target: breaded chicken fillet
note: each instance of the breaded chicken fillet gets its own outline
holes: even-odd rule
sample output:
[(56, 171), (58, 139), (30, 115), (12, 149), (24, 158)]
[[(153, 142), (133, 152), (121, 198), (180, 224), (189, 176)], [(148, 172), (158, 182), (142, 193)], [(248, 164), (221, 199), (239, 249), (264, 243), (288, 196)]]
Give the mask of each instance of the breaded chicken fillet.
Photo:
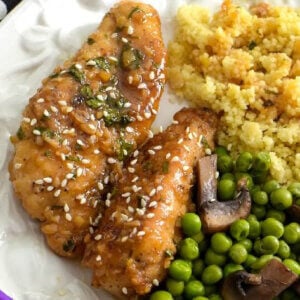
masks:
[(112, 196), (106, 199), (106, 209), (95, 233), (86, 239), (87, 245), (84, 256), (83, 264), (93, 269), (93, 286), (102, 287), (120, 299), (134, 299), (149, 292), (151, 288), (163, 279), (172, 256), (176, 250), (176, 243), (180, 238), (180, 232), (178, 228), (178, 222), (190, 203), (190, 195), (191, 187), (194, 181), (194, 168), (198, 159), (211, 151), (216, 127), (216, 118), (212, 113), (204, 110), (184, 109), (175, 114), (173, 123), (165, 131), (156, 135), (145, 144), (140, 150), (136, 150), (127, 164)]
[(161, 35), (160, 19), (156, 11), (149, 5), (123, 0), (107, 13), (99, 27), (87, 40), (74, 57), (55, 69), (53, 73), (43, 81), (42, 86), (30, 100), (23, 113), (23, 119), (16, 136), (12, 138), (16, 150), (9, 167), (11, 180), (16, 194), (31, 217), (39, 220), (50, 247), (59, 255), (72, 257), (81, 254), (83, 249), (82, 241), (87, 232), (93, 232), (104, 207), (102, 197), (110, 181), (110, 171), (147, 139), (149, 129), (156, 115), (165, 79), (164, 71), (165, 51)]

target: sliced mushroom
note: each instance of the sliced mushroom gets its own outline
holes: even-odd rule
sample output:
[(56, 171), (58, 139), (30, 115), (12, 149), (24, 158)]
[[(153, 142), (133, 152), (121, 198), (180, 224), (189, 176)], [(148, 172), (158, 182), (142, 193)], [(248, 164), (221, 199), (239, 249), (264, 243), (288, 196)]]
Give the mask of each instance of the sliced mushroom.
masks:
[(251, 274), (244, 271), (238, 271), (231, 274), (225, 279), (221, 293), (224, 300), (241, 300), (245, 299), (250, 300), (271, 300), (295, 282), (299, 277), (291, 271), (282, 263), (276, 259), (273, 259), (262, 268), (259, 274)]
[(201, 158), (198, 162), (198, 209), (203, 225), (204, 231), (207, 233), (212, 233), (227, 230), (233, 222), (241, 218), (245, 218), (250, 214), (251, 206), (251, 201), (250, 194), (246, 186), (246, 181), (242, 180), (238, 182), (238, 193), (234, 200), (221, 202), (217, 200), (217, 181), (216, 177), (217, 165), (217, 155), (212, 155)]

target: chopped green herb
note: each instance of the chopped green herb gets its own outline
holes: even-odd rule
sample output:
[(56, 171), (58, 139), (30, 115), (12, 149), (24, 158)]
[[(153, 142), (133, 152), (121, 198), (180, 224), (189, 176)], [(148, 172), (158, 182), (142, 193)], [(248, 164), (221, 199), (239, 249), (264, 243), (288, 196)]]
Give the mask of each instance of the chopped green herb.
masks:
[(99, 58), (95, 58), (94, 60), (96, 64), (97, 67), (104, 70), (109, 70), (111, 67), (111, 65), (109, 61), (104, 57), (97, 57)]
[(87, 40), (88, 45), (91, 45), (95, 43), (95, 40), (94, 39), (89, 37)]
[(209, 145), (207, 140), (205, 136), (203, 136), (201, 141), (202, 145), (206, 148), (209, 148)]
[(63, 249), (65, 252), (69, 252), (74, 250), (75, 246), (75, 244), (73, 240), (71, 239), (67, 241), (63, 244)]
[(141, 12), (144, 10), (142, 10), (137, 6), (135, 7), (131, 10), (131, 11), (128, 16), (128, 19), (132, 18), (133, 14), (137, 12)]
[(68, 155), (66, 156), (66, 160), (77, 162), (80, 162), (80, 158), (76, 156)]
[(132, 120), (132, 119), (129, 115), (125, 114), (122, 113), (119, 108), (107, 108), (103, 116), (106, 126), (109, 127), (115, 124), (120, 124), (121, 126), (125, 126), (131, 122)]
[(69, 69), (68, 71), (70, 75), (72, 75), (75, 80), (82, 84), (86, 83), (85, 82), (85, 77), (84, 73), (77, 68), (76, 67), (75, 65), (72, 65)]
[(148, 171), (151, 170), (152, 166), (152, 165), (151, 161), (146, 161), (142, 166), (144, 171)]
[(169, 162), (168, 161), (164, 161), (162, 167), (162, 172), (165, 174), (167, 174), (169, 170)]
[(254, 41), (251, 41), (248, 46), (249, 50), (253, 50), (257, 45), (258, 44)]
[(75, 150), (77, 151), (81, 151), (83, 149), (82, 146), (77, 143), (75, 145)]
[(133, 47), (128, 47), (128, 45), (125, 45), (122, 51), (121, 56), (121, 66), (126, 69), (130, 69), (133, 70), (139, 68), (141, 64), (145, 57), (145, 56), (139, 49), (131, 48)]
[(49, 129), (42, 129), (44, 130), (40, 130), (42, 134), (43, 138), (49, 138), (53, 139), (55, 136), (55, 132)]
[(53, 156), (51, 155), (53, 155), (51, 150), (46, 150), (44, 153), (45, 156), (49, 158)]
[(97, 109), (101, 107), (102, 104), (103, 106), (103, 102), (95, 98), (94, 98), (87, 100), (86, 103), (90, 108)]
[(111, 192), (111, 197), (113, 197), (117, 195), (119, 191), (118, 188), (114, 186)]
[(165, 249), (165, 256), (169, 257), (173, 257), (174, 255), (174, 254), (171, 250), (167, 249), (166, 251)]
[(82, 86), (80, 90), (80, 94), (84, 96), (86, 98), (92, 98), (93, 96), (93, 92), (91, 88), (88, 84), (86, 84)]
[(61, 205), (52, 205), (51, 208), (51, 210), (59, 210), (65, 208)]
[(119, 161), (123, 161), (126, 157), (130, 155), (133, 149), (133, 144), (125, 141), (123, 138), (119, 138), (117, 142), (118, 143), (117, 156)]
[(61, 74), (58, 73), (54, 73), (50, 75), (49, 78), (54, 79), (52, 78), (56, 78)]
[(19, 140), (23, 140), (25, 138), (25, 134), (22, 128), (23, 127), (19, 127), (19, 128), (16, 134)]

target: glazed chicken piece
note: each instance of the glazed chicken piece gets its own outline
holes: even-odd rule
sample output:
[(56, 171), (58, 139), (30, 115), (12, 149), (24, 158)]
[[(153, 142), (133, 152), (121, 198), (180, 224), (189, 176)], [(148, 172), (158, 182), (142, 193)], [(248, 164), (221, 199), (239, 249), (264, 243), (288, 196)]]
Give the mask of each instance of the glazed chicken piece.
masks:
[(97, 287), (102, 287), (120, 299), (134, 299), (149, 292), (153, 285), (157, 285), (164, 277), (172, 255), (176, 250), (176, 243), (180, 238), (180, 232), (177, 222), (191, 204), (190, 197), (191, 187), (194, 181), (194, 168), (198, 159), (211, 151), (216, 127), (216, 118), (212, 113), (204, 110), (188, 109), (183, 109), (175, 115), (173, 124), (168, 127), (165, 131), (156, 135), (145, 144), (140, 150), (136, 150), (123, 171), (123, 175), (117, 185), (113, 196), (106, 199), (106, 209), (97, 229), (94, 234), (86, 237), (87, 244), (84, 255), (83, 264), (93, 269), (93, 279), (92, 284)]
[(10, 164), (10, 175), (16, 194), (31, 217), (41, 221), (41, 228), (47, 239), (49, 246), (59, 255), (72, 257), (82, 254), (82, 239), (88, 231), (92, 232), (104, 207), (102, 197), (110, 181), (110, 172), (144, 141), (148, 136), (150, 127), (156, 115), (165, 79), (164, 69), (165, 59), (165, 50), (161, 35), (160, 19), (157, 13), (150, 5), (135, 2), (125, 1), (119, 3), (107, 13), (96, 32), (90, 35), (84, 45), (73, 58), (54, 70), (53, 74), (44, 80), (42, 86), (30, 100), (23, 114), (23, 120), (16, 136), (12, 138), (15, 149), (15, 154)]

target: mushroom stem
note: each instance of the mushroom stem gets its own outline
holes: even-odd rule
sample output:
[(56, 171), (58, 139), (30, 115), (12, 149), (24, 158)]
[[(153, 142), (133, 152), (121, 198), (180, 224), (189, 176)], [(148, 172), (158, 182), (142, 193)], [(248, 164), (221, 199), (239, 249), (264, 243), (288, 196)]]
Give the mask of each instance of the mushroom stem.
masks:
[(251, 206), (251, 201), (250, 194), (246, 186), (246, 181), (244, 180), (239, 181), (238, 186), (238, 193), (234, 200), (221, 202), (217, 200), (217, 181), (216, 177), (217, 165), (217, 155), (212, 155), (201, 158), (198, 162), (198, 178), (199, 182), (198, 201), (198, 208), (203, 224), (204, 231), (207, 233), (212, 233), (228, 229), (233, 222), (238, 219), (245, 218), (250, 214)]
[(224, 300), (271, 300), (295, 282), (298, 278), (298, 276), (287, 268), (284, 264), (275, 259), (273, 259), (262, 268), (259, 274), (251, 274), (244, 271), (238, 271), (231, 274), (225, 279), (221, 292)]

